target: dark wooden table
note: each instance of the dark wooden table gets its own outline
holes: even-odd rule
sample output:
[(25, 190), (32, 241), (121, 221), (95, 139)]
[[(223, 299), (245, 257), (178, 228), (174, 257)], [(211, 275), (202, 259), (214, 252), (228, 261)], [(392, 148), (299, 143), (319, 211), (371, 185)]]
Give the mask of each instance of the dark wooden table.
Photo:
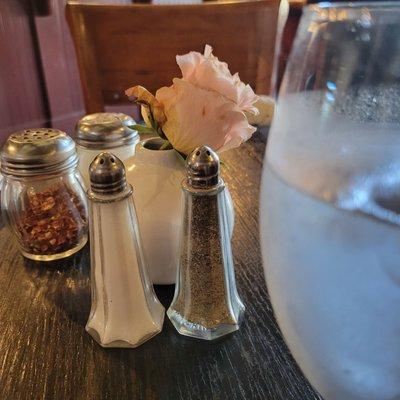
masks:
[[(228, 184), (235, 204), (236, 216), (233, 246), (238, 289), (246, 306), (245, 318), (239, 331), (216, 342), (205, 342), (181, 336), (175, 331), (167, 317), (161, 334), (136, 349), (102, 349), (84, 330), (90, 309), (89, 270), (89, 254), (86, 248), (70, 260), (49, 265), (24, 260), (19, 254), (11, 236), (5, 228), (0, 231), (0, 400), (73, 399), (128, 399), (215, 400), (219, 399), (302, 400), (320, 399), (301, 374), (284, 343), (274, 318), (264, 281), (258, 237), (258, 211), (260, 176), (266, 137), (259, 133), (248, 142), (225, 156), (224, 176)], [(172, 299), (173, 286), (155, 287), (161, 301), (167, 307)]]

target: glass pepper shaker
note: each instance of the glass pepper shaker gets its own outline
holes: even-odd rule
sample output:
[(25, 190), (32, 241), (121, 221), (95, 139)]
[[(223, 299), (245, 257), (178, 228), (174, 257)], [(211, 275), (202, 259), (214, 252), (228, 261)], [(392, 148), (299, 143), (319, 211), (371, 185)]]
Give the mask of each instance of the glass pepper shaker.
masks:
[(203, 339), (212, 340), (237, 330), (244, 310), (244, 306), (237, 293), (231, 248), (226, 197), (224, 193), (225, 185), (219, 174), (220, 165), (218, 156), (212, 149), (206, 146), (200, 146), (189, 155), (186, 164), (187, 177), (182, 183), (182, 189), (184, 201), (183, 223), (181, 235), (181, 251), (174, 298), (167, 312), (168, 316), (180, 334)]
[(105, 152), (99, 154), (90, 165), (90, 176), (91, 188), (88, 193), (90, 212), (90, 239), (92, 306), (86, 330), (102, 347), (136, 347), (160, 332), (163, 324), (165, 310), (157, 298), (147, 274), (147, 270), (143, 254), (131, 186), (126, 182), (124, 165), (117, 157), (109, 153)]
[(2, 208), (5, 218), (18, 241), (22, 254), (27, 258), (40, 261), (50, 261), (70, 256), (82, 248), (87, 241), (87, 210), (86, 197), (77, 168), (78, 160), (74, 141), (65, 133), (56, 129), (40, 128), (20, 131), (9, 136), (2, 150), (1, 157), (1, 171), (3, 175), (2, 196)]
[(140, 139), (137, 131), (129, 128), (137, 122), (131, 117), (122, 113), (117, 113), (105, 112), (87, 115), (80, 119), (77, 124), (75, 130), (75, 138), (79, 160), (79, 169), (84, 179), (85, 185), (89, 188), (89, 177), (88, 173), (90, 164), (93, 160), (100, 152), (111, 151), (123, 162), (135, 155), (135, 148)]

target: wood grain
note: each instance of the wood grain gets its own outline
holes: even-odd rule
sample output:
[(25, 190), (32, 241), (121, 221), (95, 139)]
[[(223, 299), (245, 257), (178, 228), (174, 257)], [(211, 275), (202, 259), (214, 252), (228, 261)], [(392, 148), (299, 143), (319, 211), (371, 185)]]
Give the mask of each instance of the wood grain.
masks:
[(279, 0), (253, 0), (247, 1), (209, 2), (203, 4), (181, 5), (157, 5), (145, 4), (113, 5), (69, 3), (65, 9), (75, 44), (87, 113), (103, 111), (105, 103), (122, 103), (128, 101), (123, 91), (128, 87), (140, 84), (154, 93), (159, 87), (171, 85), (173, 77), (181, 76), (174, 57), (178, 54), (184, 54), (192, 50), (203, 52), (205, 44), (212, 45), (217, 56), (228, 63), (232, 73), (238, 72), (243, 82), (249, 83), (259, 94), (268, 94), (271, 88), (271, 83)]
[[(258, 236), (258, 210), (260, 175), (266, 136), (259, 132), (253, 139), (236, 150), (227, 153), (225, 157), (224, 177), (229, 187), (235, 204), (236, 216), (233, 244), (238, 289), (246, 307), (245, 319), (239, 331), (215, 342), (205, 342), (181, 336), (176, 332), (167, 318), (162, 333), (140, 347), (132, 350), (101, 349), (84, 330), (90, 307), (89, 273), (89, 257), (87, 248), (71, 259), (49, 265), (27, 261), (20, 256), (7, 230), (0, 230), (0, 399), (25, 399), (92, 399), (231, 400), (322, 400), (309, 385), (294, 362), (283, 341), (274, 318), (263, 277)], [(161, 301), (167, 307), (172, 299), (173, 286), (155, 287)]]

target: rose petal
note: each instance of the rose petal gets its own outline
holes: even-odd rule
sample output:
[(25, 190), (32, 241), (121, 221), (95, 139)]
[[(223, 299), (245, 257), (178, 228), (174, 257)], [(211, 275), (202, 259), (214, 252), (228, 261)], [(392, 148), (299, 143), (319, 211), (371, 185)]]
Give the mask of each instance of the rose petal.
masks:
[(248, 122), (246, 117), (237, 104), (232, 101), (227, 101), (226, 97), (214, 91), (203, 89), (184, 80), (175, 78), (172, 86), (159, 89), (156, 94), (157, 100), (163, 105), (166, 118), (163, 130), (168, 139), (175, 149), (185, 154), (189, 154), (196, 146), (207, 145), (215, 150), (223, 151), (237, 146), (250, 137), (255, 130)]
[(193, 51), (185, 55), (175, 57), (182, 72), (183, 79), (199, 87), (215, 91), (225, 96), (236, 103), (241, 110), (256, 114), (258, 110), (252, 105), (257, 101), (258, 97), (249, 85), (245, 85), (240, 79), (237, 73), (233, 75), (230, 72), (227, 63), (219, 61), (218, 58), (213, 55), (211, 46), (206, 45), (204, 55)]
[[(148, 105), (151, 109), (154, 118), (161, 126), (165, 121), (165, 117), (162, 106), (156, 99), (154, 95), (145, 88), (139, 85), (126, 89), (125, 94), (133, 101), (137, 101), (141, 103)], [(149, 118), (145, 118), (146, 124), (150, 123)]]

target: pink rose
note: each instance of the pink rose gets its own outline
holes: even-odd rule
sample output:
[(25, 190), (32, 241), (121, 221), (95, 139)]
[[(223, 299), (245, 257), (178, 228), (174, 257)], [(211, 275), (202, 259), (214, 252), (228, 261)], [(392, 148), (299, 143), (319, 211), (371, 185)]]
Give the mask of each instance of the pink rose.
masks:
[(259, 99), (254, 93), (252, 89), (249, 85), (245, 85), (240, 79), (237, 73), (233, 75), (230, 72), (227, 63), (219, 61), (218, 58), (213, 55), (211, 46), (205, 45), (204, 55), (193, 51), (185, 55), (176, 57), (177, 63), (182, 71), (183, 79), (197, 86), (207, 89), (215, 91), (225, 96), (236, 103), (242, 111), (248, 111), (257, 114), (257, 108), (252, 105)]
[(220, 152), (239, 146), (244, 141), (249, 139), (256, 129), (249, 124), (244, 111), (257, 114), (257, 110), (253, 105), (258, 99), (249, 85), (245, 85), (239, 78), (238, 74), (231, 75), (226, 63), (221, 62), (213, 56), (211, 47), (206, 45), (204, 56), (196, 52), (191, 52), (183, 56), (177, 56), (177, 62), (182, 71), (183, 79), (174, 78), (172, 86), (159, 89), (156, 94), (157, 102), (162, 105), (166, 121), (162, 125), (162, 129), (169, 141), (175, 149), (185, 154), (189, 154), (194, 148), (200, 145), (207, 145)]
[(247, 118), (236, 103), (227, 99), (217, 92), (204, 89), (183, 80), (175, 78), (172, 86), (159, 89), (156, 94), (157, 100), (163, 105), (166, 121), (162, 127), (163, 131), (174, 148), (187, 155), (196, 147), (202, 145), (207, 145), (220, 152), (239, 146), (243, 142), (250, 138), (256, 129), (248, 123)]

